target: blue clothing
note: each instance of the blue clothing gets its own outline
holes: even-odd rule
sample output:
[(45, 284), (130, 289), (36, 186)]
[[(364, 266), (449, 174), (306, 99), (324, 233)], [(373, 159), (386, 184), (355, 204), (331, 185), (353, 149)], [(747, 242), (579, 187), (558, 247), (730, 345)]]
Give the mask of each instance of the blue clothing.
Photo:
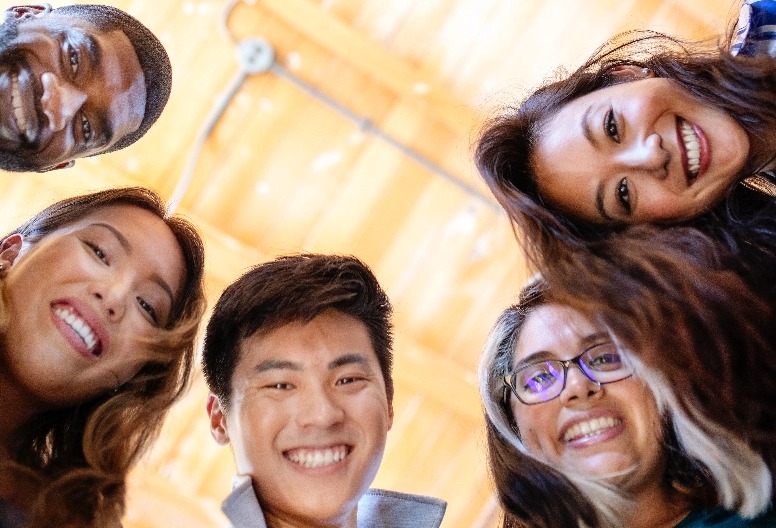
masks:
[(759, 528), (776, 527), (776, 513), (770, 511), (754, 519), (746, 519), (733, 512), (728, 511), (722, 508), (718, 508), (713, 510), (697, 510), (692, 512), (681, 522), (674, 527), (677, 528)]
[(776, 0), (746, 0), (742, 6), (733, 42), (730, 50), (733, 55), (739, 54), (751, 56), (764, 54), (776, 57)]
[[(730, 53), (734, 55), (740, 54), (745, 56), (764, 55), (776, 56), (776, 0), (744, 0), (731, 46)], [(771, 163), (771, 170), (763, 171), (750, 178), (745, 179), (742, 183), (747, 187), (767, 195), (776, 197), (776, 176)]]
[[(407, 494), (384, 490), (370, 489), (359, 501), (357, 511), (357, 528), (439, 528), (446, 509), (446, 502), (439, 499), (425, 496)], [(230, 521), (232, 528), (267, 528), (266, 521), (249, 477), (242, 476), (235, 479), (235, 486), (232, 492), (223, 503), (222, 509)]]

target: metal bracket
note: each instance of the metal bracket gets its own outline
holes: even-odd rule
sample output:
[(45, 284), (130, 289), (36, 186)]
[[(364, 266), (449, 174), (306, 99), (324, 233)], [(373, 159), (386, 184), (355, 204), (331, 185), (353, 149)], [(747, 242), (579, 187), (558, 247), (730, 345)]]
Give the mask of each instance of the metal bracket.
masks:
[(275, 56), (273, 47), (268, 41), (262, 38), (250, 38), (240, 42), (238, 46), (238, 55), (241, 66), (245, 72), (252, 74), (265, 72), (271, 69), (274, 63)]

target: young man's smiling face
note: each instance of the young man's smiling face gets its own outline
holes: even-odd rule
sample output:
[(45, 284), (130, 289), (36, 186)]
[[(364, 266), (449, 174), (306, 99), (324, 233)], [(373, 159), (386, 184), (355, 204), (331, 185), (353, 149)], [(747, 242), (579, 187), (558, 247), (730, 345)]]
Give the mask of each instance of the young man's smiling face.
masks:
[(387, 396), (385, 382), (366, 327), (361, 321), (331, 308), (307, 323), (295, 322), (245, 339), (240, 346), (240, 358), (233, 374), (231, 401), (226, 410), (212, 394), (208, 402), (212, 433), (219, 443), (231, 443), (239, 473), (251, 476), (254, 488), (270, 525), (355, 525), (356, 504), (374, 479), (383, 456), (387, 433), (392, 424), (393, 412)]
[(8, 170), (44, 170), (73, 159), (103, 152), (140, 127), (144, 115), (146, 99), (145, 78), (137, 56), (127, 36), (120, 30), (102, 31), (86, 21), (71, 15), (22, 8), (15, 16), (7, 12), (5, 21), (0, 27), (0, 168)]

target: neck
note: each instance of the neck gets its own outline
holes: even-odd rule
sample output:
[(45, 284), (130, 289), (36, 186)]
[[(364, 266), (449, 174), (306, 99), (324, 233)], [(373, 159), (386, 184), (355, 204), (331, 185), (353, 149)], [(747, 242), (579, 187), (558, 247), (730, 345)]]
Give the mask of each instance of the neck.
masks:
[(270, 528), (357, 528), (356, 508), (349, 515), (332, 519), (310, 519), (282, 513), (276, 514), (264, 511), (267, 527)]
[(630, 528), (672, 528), (682, 520), (689, 513), (691, 508), (688, 501), (682, 496), (660, 485), (656, 485), (642, 491), (635, 495), (635, 508), (625, 524)]

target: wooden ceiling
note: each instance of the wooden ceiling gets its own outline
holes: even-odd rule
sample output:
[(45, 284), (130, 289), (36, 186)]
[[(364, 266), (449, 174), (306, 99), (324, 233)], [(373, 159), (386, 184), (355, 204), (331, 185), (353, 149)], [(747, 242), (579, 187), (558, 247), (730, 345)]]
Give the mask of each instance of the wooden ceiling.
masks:
[[(140, 142), (127, 150), (78, 162), (74, 169), (43, 175), (0, 174), (0, 197), (7, 229), (56, 198), (117, 185), (145, 185), (179, 201), (178, 211), (199, 225), (207, 244), (207, 287), (211, 305), (223, 288), (250, 266), (284, 253), (304, 251), (352, 253), (370, 264), (396, 307), (395, 421), (375, 486), (442, 497), (450, 503), (443, 528), (496, 526), (498, 514), (486, 468), (482, 414), (476, 384), (476, 363), (487, 332), (499, 312), (512, 302), (527, 272), (509, 225), (477, 177), (470, 158), (479, 123), (499, 104), (514, 100), (562, 67), (574, 67), (608, 36), (625, 29), (648, 27), (688, 37), (706, 37), (720, 32), (731, 15), (731, 0), (245, 0), (112, 0), (114, 4), (146, 22), (167, 46), (175, 70), (171, 101), (157, 125)], [(218, 505), (229, 491), (234, 467), (230, 451), (213, 443), (206, 424), (204, 384), (198, 372), (189, 394), (173, 411), (158, 444), (132, 475), (126, 528), (179, 526), (213, 528), (226, 524)], [(276, 68), (266, 73), (242, 74), (235, 43), (260, 36), (274, 48)]]

